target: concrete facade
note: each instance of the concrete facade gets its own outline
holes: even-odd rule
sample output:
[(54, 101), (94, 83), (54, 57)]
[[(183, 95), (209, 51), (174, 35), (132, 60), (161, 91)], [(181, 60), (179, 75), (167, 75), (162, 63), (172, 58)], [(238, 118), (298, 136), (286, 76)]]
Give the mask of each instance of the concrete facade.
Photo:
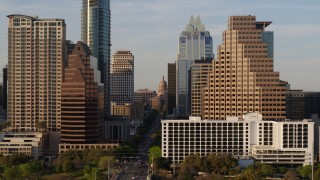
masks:
[(61, 87), (65, 58), (65, 47), (66, 27), (64, 19), (40, 19), (36, 17), (16, 14), (8, 15), (9, 20), (8, 37), (8, 120), (11, 122), (12, 130), (19, 130), (23, 131), (36, 130), (39, 122), (45, 122), (47, 130), (56, 131), (60, 130), (61, 116), (60, 107), (61, 109)]
[(202, 104), (202, 119), (225, 119), (230, 116), (236, 116), (241, 117), (243, 113), (254, 112), (261, 112), (265, 120), (281, 120), (285, 119), (285, 88), (281, 83), (279, 79), (279, 73), (274, 71), (274, 66), (271, 48), (273, 37), (269, 35), (262, 39), (264, 33), (269, 32), (264, 29), (272, 23), (268, 21), (256, 21), (256, 16), (229, 16), (228, 30), (224, 31), (223, 36), (223, 43), (218, 48), (217, 60), (213, 61), (213, 69), (209, 76), (208, 85), (204, 88)]
[(48, 143), (48, 133), (46, 132), (28, 132), (20, 133), (6, 132), (4, 133), (0, 133), (0, 154), (2, 154), (6, 156), (9, 155), (16, 153), (20, 153), (32, 156), (37, 161), (40, 157), (44, 156), (49, 146)]
[(113, 54), (113, 56), (111, 64), (110, 81), (110, 95), (111, 105), (115, 104), (118, 105), (122, 105), (130, 103), (133, 103), (134, 99), (134, 57), (130, 51), (126, 51), (120, 50)]
[(191, 91), (190, 89), (191, 95), (191, 116), (201, 116), (202, 112), (202, 89), (207, 86), (208, 82), (209, 74), (212, 70), (212, 60), (195, 60), (195, 62), (191, 67)]
[(311, 120), (295, 121), (283, 121), (279, 122), (273, 121), (263, 121), (260, 113), (247, 113), (243, 118), (233, 117), (229, 117), (225, 120), (201, 120), (200, 117), (192, 117), (188, 120), (162, 120), (162, 157), (171, 158), (175, 163), (180, 162), (187, 156), (193, 154), (198, 154), (202, 157), (212, 153), (226, 153), (240, 158), (254, 158), (258, 161), (267, 163), (280, 164), (296, 164), (307, 165), (311, 163), (314, 152), (313, 148), (314, 130), (314, 124)]

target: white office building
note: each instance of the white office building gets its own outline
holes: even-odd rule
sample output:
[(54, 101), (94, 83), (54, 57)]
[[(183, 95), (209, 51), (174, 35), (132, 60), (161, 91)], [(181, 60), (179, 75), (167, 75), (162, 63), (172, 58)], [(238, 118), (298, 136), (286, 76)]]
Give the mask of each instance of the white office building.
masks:
[(262, 115), (258, 113), (248, 113), (241, 119), (234, 117), (230, 117), (225, 120), (201, 120), (200, 117), (190, 117), (189, 120), (162, 120), (162, 156), (168, 158), (172, 158), (174, 163), (179, 163), (187, 156), (191, 154), (198, 154), (202, 157), (212, 153), (229, 153), (241, 159), (253, 158), (257, 161), (265, 163), (276, 164), (299, 164), (306, 165), (311, 164), (313, 158), (314, 128), (314, 124), (311, 120), (295, 121), (283, 121), (279, 122), (273, 121), (262, 121)]

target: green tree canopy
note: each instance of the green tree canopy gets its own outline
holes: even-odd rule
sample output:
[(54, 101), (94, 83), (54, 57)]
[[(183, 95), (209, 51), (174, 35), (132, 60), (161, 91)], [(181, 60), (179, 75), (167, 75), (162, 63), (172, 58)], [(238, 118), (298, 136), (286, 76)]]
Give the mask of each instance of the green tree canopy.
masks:
[(104, 156), (100, 158), (98, 165), (99, 168), (106, 170), (109, 168), (107, 167), (112, 167), (115, 162), (115, 158), (112, 156)]

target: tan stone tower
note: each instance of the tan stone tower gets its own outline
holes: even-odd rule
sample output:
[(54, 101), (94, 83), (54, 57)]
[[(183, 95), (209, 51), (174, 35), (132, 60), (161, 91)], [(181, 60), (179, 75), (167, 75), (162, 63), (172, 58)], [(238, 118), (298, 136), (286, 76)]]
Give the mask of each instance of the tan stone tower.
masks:
[(273, 65), (273, 32), (269, 31), (265, 31), (265, 27), (271, 24), (271, 22), (257, 22), (255, 16), (231, 16), (229, 19), (228, 30), (224, 31), (223, 36), (223, 43), (218, 48), (217, 60), (213, 61), (213, 70), (209, 75), (208, 86), (203, 89), (202, 114), (203, 119), (225, 119), (229, 116), (236, 116), (241, 117), (244, 113), (251, 112), (259, 112), (263, 114), (264, 119), (270, 120), (285, 119), (285, 88), (279, 84), (279, 72), (274, 72)]
[(40, 19), (36, 17), (16, 14), (8, 15), (9, 20), (8, 35), (8, 119), (11, 123), (12, 129), (21, 131), (28, 130), (36, 130), (40, 121), (42, 127), (44, 126), (51, 131), (55, 131), (60, 129), (61, 114), (60, 110), (61, 100), (60, 96), (61, 92), (61, 83), (63, 75), (63, 66), (65, 58), (65, 50), (64, 45), (66, 36), (65, 21), (62, 19)]
[(134, 99), (134, 58), (133, 54), (129, 51), (125, 50), (119, 50), (113, 54), (112, 59), (110, 73), (110, 99), (112, 104), (111, 106), (115, 105), (119, 105), (132, 104)]

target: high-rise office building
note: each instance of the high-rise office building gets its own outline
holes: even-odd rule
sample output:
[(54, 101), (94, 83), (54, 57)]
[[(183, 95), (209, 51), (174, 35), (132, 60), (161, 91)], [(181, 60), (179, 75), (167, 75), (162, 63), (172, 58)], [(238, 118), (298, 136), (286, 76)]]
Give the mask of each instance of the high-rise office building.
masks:
[[(205, 119), (225, 119), (229, 116), (235, 116), (242, 117), (243, 113), (254, 112), (260, 112), (266, 120), (277, 120), (285, 118), (285, 87), (280, 82), (278, 72), (274, 72), (273, 53), (273, 37), (271, 31), (265, 31), (265, 28), (272, 23), (256, 21), (256, 16), (231, 16), (229, 19), (228, 30), (224, 31), (223, 36), (223, 43), (218, 48), (217, 60), (213, 61), (213, 69), (209, 76), (208, 85), (204, 90), (204, 94), (202, 104), (202, 117)], [(265, 34), (268, 34), (268, 38), (265, 38)]]
[(320, 115), (320, 92), (307, 92), (300, 90), (287, 90), (286, 93), (286, 118), (293, 120), (297, 120), (305, 118), (311, 118), (311, 115), (314, 114)]
[(195, 62), (191, 67), (191, 91), (190, 89), (191, 95), (191, 116), (201, 116), (202, 108), (201, 109), (202, 102), (201, 104), (202, 96), (202, 88), (206, 87), (208, 83), (208, 75), (212, 70), (212, 60), (195, 60)]
[(3, 68), (3, 76), (2, 74), (3, 78), (3, 93), (2, 91), (3, 101), (2, 106), (5, 111), (7, 110), (7, 82), (8, 78), (7, 74), (8, 76), (8, 71), (7, 71), (8, 69), (6, 64), (6, 67)]
[(65, 52), (64, 48), (66, 29), (65, 21), (62, 19), (40, 19), (36, 17), (16, 14), (8, 15), (9, 20), (8, 43), (8, 120), (11, 122), (12, 130), (36, 130), (39, 122), (45, 122), (47, 129), (51, 131), (60, 130), (61, 113), (60, 111), (61, 101), (61, 83), (63, 75)]
[(78, 42), (73, 51), (68, 57), (68, 65), (65, 71), (62, 84), (61, 101), (61, 111), (62, 115), (61, 120), (61, 143), (96, 143), (98, 139), (98, 84), (100, 81), (100, 73), (97, 69), (97, 59), (91, 55), (89, 47), (81, 42)]
[(196, 59), (207, 59), (211, 60), (213, 57), (212, 38), (209, 32), (206, 30), (204, 25), (203, 25), (199, 16), (195, 19), (192, 15), (190, 21), (187, 25), (185, 30), (181, 32), (179, 39), (178, 52), (176, 64), (176, 99), (176, 114), (181, 115), (186, 115), (190, 114), (190, 96), (189, 91), (190, 87), (189, 72), (191, 66)]
[(110, 113), (110, 83), (110, 57), (111, 35), (111, 23), (110, 0), (82, 0), (82, 9), (81, 16), (82, 20), (81, 22), (82, 26), (81, 33), (82, 41), (90, 47), (92, 55), (98, 59), (98, 68), (101, 72), (101, 81), (104, 85), (104, 99), (105, 119)]
[(120, 50), (113, 54), (111, 65), (110, 80), (110, 99), (113, 106), (113, 104), (120, 105), (129, 104), (133, 103), (134, 99), (134, 57), (130, 51), (129, 51)]
[(174, 114), (174, 111), (176, 107), (176, 63), (168, 63), (168, 114)]

